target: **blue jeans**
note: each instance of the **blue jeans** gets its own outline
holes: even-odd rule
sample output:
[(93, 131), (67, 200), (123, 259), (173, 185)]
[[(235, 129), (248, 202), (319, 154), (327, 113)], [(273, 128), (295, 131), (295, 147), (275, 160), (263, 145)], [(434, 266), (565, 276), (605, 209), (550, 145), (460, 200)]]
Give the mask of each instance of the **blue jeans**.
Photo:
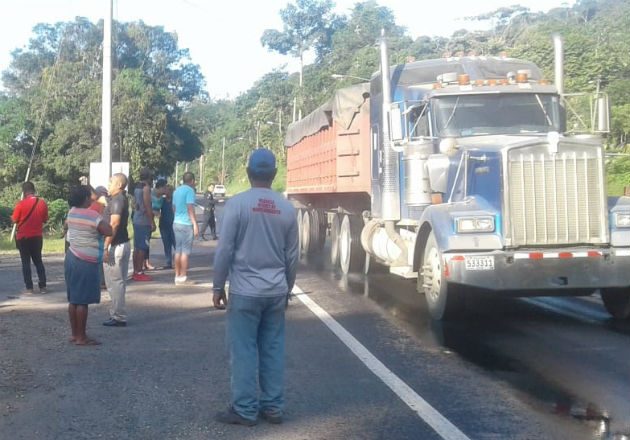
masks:
[(175, 238), (173, 229), (172, 225), (164, 225), (160, 224), (160, 232), (163, 244), (164, 249), (164, 253), (167, 265), (173, 265), (173, 250), (175, 246)]
[[(231, 405), (238, 414), (245, 418), (255, 420), (260, 408), (273, 413), (281, 414), (284, 404), (284, 368), (286, 296), (262, 297), (251, 297), (230, 293), (227, 309), (227, 342), (230, 356), (231, 378)], [(258, 397), (257, 383), (260, 387), (260, 396)]]

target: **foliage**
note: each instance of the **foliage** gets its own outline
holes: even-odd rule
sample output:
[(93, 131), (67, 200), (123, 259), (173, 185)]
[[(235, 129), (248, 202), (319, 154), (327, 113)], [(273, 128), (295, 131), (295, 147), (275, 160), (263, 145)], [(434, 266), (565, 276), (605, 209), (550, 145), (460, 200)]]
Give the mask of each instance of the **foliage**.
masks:
[(607, 182), (608, 194), (612, 196), (618, 196), (623, 195), (626, 187), (630, 186), (630, 157), (626, 156), (622, 157), (617, 157), (611, 160), (606, 164)]
[(52, 201), (48, 203), (49, 219), (45, 225), (45, 229), (50, 232), (59, 232), (62, 228), (65, 220), (69, 211), (69, 207), (67, 201), (61, 199), (57, 199)]
[[(469, 19), (490, 24), (488, 31), (457, 30), (450, 38), (431, 36), (410, 38), (404, 27), (398, 25), (391, 10), (373, 0), (357, 2), (345, 17), (334, 14), (331, 0), (294, 0), (281, 10), (282, 30), (267, 29), (261, 37), (263, 47), (298, 58), (308, 50), (315, 52), (315, 62), (303, 67), (303, 85), (300, 91), (299, 76), (282, 67), (262, 75), (251, 88), (233, 100), (212, 100), (203, 92), (204, 82), (197, 66), (192, 63), (187, 50), (178, 48), (176, 35), (143, 23), (114, 23), (113, 160), (130, 160), (133, 173), (146, 164), (162, 175), (172, 175), (177, 162), (187, 161), (192, 172), (199, 173), (198, 156), (204, 154), (204, 184), (221, 181), (223, 169), (230, 194), (248, 187), (245, 169), (248, 156), (257, 143), (273, 150), (278, 157), (279, 173), (274, 184), (282, 189), (285, 157), (283, 136), (294, 117), (294, 98), (299, 96), (299, 107), (306, 115), (331, 97), (335, 90), (368, 78), (378, 69), (379, 56), (376, 44), (383, 28), (388, 38), (391, 64), (403, 63), (410, 58), (421, 59), (439, 58), (446, 54), (498, 55), (502, 52), (535, 62), (549, 79), (553, 77), (552, 33), (563, 35), (565, 48), (565, 89), (568, 93), (603, 91), (610, 97), (611, 131), (606, 147), (613, 152), (627, 151), (630, 128), (630, 51), (630, 4), (625, 0), (580, 0), (572, 6), (564, 5), (543, 14), (518, 6), (503, 7)], [(37, 147), (33, 172), (39, 192), (49, 200), (63, 197), (79, 175), (86, 173), (90, 161), (98, 160), (100, 149), (100, 76), (102, 23), (94, 24), (80, 17), (73, 22), (36, 25), (28, 48), (15, 50), (10, 68), (3, 75), (6, 93), (0, 96), (0, 189), (0, 205), (12, 206), (19, 197), (18, 183), (24, 178), (33, 145)], [(611, 187), (628, 181), (627, 170), (611, 163), (607, 165)], [(343, 80), (332, 79), (331, 74), (349, 75)], [(186, 165), (180, 164), (179, 177)]]
[(11, 207), (5, 206), (0, 205), (0, 231), (3, 230), (11, 228), (12, 223), (11, 218), (11, 217), (13, 210)]
[[(55, 183), (54, 197), (65, 196), (78, 177), (89, 173), (89, 162), (100, 161), (101, 125), (101, 94), (102, 22), (94, 24), (81, 17), (72, 22), (37, 25), (27, 48), (14, 50), (10, 67), (2, 74), (6, 93), (0, 99), (0, 157), (7, 165), (0, 173), (0, 188), (23, 181), (33, 147), (36, 152), (31, 175), (43, 181)], [(179, 48), (176, 34), (165, 32), (162, 27), (145, 25), (142, 21), (131, 23), (114, 23), (113, 63), (115, 67), (113, 74), (112, 155), (114, 161), (129, 161), (132, 175), (146, 165), (161, 174), (170, 173), (178, 160), (189, 160), (200, 155), (202, 143), (182, 118), (182, 110), (194, 100), (204, 97), (204, 81), (198, 66), (191, 63), (188, 50)]]

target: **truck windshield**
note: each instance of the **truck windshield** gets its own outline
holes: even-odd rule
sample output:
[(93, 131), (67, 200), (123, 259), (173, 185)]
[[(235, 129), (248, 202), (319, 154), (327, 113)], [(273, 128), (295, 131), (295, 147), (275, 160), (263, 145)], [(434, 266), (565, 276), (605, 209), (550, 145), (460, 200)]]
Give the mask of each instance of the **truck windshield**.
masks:
[(433, 102), (433, 113), (438, 137), (459, 137), (504, 134), (546, 133), (552, 131), (560, 131), (558, 97), (550, 94), (537, 94), (518, 93), (512, 94), (472, 95), (448, 96), (435, 98)]

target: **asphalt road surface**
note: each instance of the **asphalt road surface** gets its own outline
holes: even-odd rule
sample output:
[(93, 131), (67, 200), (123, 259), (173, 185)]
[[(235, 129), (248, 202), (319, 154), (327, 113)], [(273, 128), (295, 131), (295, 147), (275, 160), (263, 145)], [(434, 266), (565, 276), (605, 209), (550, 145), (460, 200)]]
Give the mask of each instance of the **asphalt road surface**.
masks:
[[(0, 439), (387, 439), (502, 439), (625, 439), (630, 432), (630, 366), (628, 322), (616, 323), (607, 318), (597, 297), (523, 300), (474, 299), (469, 305), (467, 317), (455, 323), (439, 325), (430, 321), (422, 298), (411, 282), (389, 275), (383, 270), (343, 277), (328, 267), (321, 257), (303, 258), (298, 275), (296, 294), (288, 309), (286, 375), (286, 419), (283, 425), (260, 424), (251, 428), (214, 423), (212, 415), (226, 405), (229, 394), (228, 363), (224, 340), (225, 313), (211, 308), (212, 260), (216, 241), (196, 241), (189, 276), (199, 283), (189, 288), (174, 287), (171, 271), (153, 272), (154, 282), (130, 284), (128, 292), (129, 325), (125, 328), (107, 328), (100, 325), (106, 318), (108, 301), (90, 308), (87, 333), (104, 343), (97, 347), (77, 347), (67, 342), (68, 330), (61, 256), (45, 258), (52, 294), (22, 298), (18, 258), (0, 257)], [(161, 242), (152, 240), (152, 261), (162, 263)], [(216, 217), (221, 224), (221, 206)]]

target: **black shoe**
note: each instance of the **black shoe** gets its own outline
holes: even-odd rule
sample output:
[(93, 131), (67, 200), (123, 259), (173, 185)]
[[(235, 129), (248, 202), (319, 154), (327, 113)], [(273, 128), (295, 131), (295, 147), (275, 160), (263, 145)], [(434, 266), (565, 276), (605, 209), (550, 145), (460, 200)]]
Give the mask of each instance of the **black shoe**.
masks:
[(281, 412), (280, 411), (276, 411), (269, 409), (261, 409), (260, 414), (261, 418), (272, 424), (281, 424), (283, 421), (283, 417)]
[(244, 426), (253, 426), (257, 424), (257, 420), (246, 419), (235, 412), (231, 406), (224, 411), (222, 411), (216, 414), (215, 419), (216, 421), (227, 424), (236, 424)]
[(126, 322), (125, 321), (121, 321), (111, 318), (110, 319), (102, 323), (103, 326), (114, 327), (124, 327), (126, 326)]

